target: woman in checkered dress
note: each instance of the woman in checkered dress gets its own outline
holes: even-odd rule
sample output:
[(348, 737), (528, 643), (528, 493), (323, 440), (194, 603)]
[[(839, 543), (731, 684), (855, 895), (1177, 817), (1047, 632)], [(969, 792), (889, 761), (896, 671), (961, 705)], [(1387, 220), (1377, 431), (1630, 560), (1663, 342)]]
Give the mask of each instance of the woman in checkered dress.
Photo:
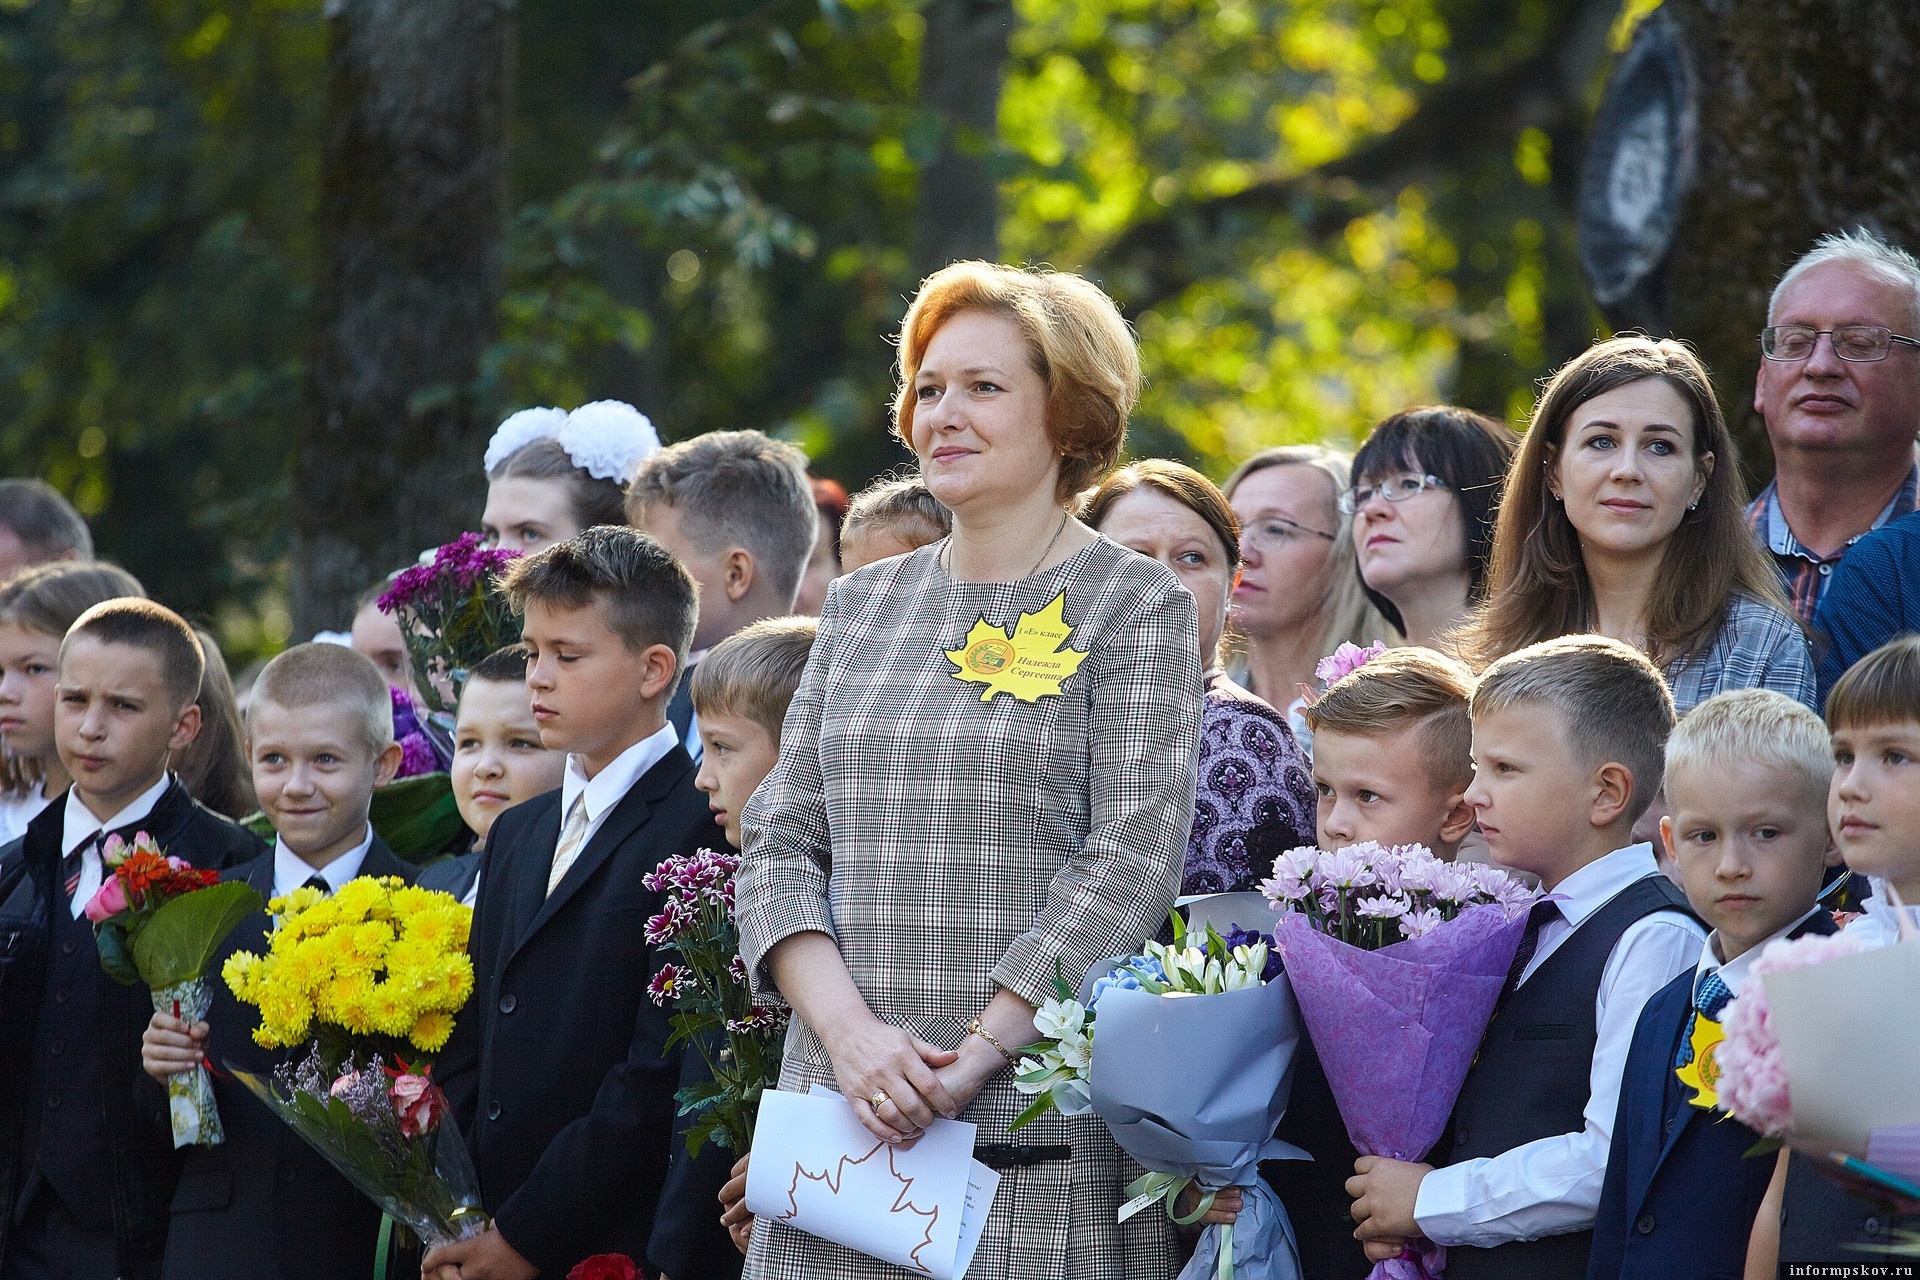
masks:
[[(975, 264), (953, 266), (927, 280), (903, 324), (897, 429), (919, 456), (929, 488), (955, 515), (951, 539), (856, 571), (829, 591), (813, 656), (786, 720), (780, 763), (746, 808), (739, 902), (743, 953), (759, 990), (795, 1007), (781, 1088), (835, 1087), (878, 1139), (907, 1142), (938, 1114), (979, 1124), (978, 1151), (1003, 1177), (970, 1277), (1027, 1280), (1171, 1276), (1177, 1268), (1173, 1231), (1157, 1210), (1115, 1223), (1125, 1184), (1138, 1174), (1095, 1118), (1049, 1115), (1011, 1136), (1007, 1127), (1022, 1107), (1006, 1053), (1035, 1039), (1032, 1016), (1060, 972), (1075, 982), (1098, 959), (1136, 950), (1164, 918), (1177, 886), (1193, 810), (1201, 688), (1194, 601), (1166, 569), (1105, 540), (1067, 515), (1067, 501), (1116, 457), (1138, 383), (1137, 354), (1112, 302), (1079, 278)], [(746, 1270), (749, 1277), (900, 1276), (911, 1274), (763, 1218), (755, 1227)]]

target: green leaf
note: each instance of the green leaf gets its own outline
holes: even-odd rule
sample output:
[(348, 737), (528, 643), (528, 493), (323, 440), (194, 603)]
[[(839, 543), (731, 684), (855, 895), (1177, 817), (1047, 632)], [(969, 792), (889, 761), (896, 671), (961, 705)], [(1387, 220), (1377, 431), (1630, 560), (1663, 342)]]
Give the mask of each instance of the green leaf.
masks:
[(1051, 1093), (1040, 1095), (1021, 1112), (1009, 1126), (1009, 1132), (1015, 1132), (1055, 1108), (1055, 1104)]
[(374, 791), (369, 817), (374, 829), (393, 852), (404, 861), (419, 865), (445, 849), (464, 828), (447, 774), (437, 772), (399, 780)]
[(264, 908), (260, 894), (242, 881), (230, 881), (176, 897), (161, 905), (132, 941), (132, 957), (142, 979), (156, 991), (202, 976), (217, 947), (247, 916)]
[(140, 982), (140, 975), (128, 950), (124, 928), (118, 923), (100, 925), (96, 930), (96, 944), (104, 971), (113, 979), (123, 985), (132, 986)]

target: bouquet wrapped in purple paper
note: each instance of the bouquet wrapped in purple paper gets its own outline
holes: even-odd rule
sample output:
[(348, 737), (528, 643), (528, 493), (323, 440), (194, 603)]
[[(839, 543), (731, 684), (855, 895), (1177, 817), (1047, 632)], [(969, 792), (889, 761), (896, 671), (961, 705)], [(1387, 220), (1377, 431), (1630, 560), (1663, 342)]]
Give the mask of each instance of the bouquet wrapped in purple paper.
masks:
[[(1421, 846), (1384, 847), (1371, 842), (1330, 852), (1300, 848), (1281, 855), (1262, 890), (1281, 914), (1275, 927), (1275, 941), (1350, 1138), (1361, 1153), (1417, 1161), (1439, 1140), (1500, 995), (1537, 893), (1495, 866), (1443, 862)], [(1445, 1251), (1427, 1247), (1374, 1267), (1370, 1280), (1405, 1280), (1439, 1275)]]

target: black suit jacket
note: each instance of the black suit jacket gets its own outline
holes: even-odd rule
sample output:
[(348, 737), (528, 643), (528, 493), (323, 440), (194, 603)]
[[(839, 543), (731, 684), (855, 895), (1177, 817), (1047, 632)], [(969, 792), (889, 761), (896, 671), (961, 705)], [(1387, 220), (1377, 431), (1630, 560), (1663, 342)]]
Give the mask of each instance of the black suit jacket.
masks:
[[(215, 977), (207, 1055), (218, 1069), (213, 1088), (226, 1137), (220, 1146), (186, 1148), (183, 1171), (175, 1193), (163, 1275), (170, 1280), (343, 1280), (372, 1274), (380, 1210), (356, 1189), (245, 1087), (224, 1073), (233, 1066), (271, 1081), (274, 1068), (304, 1050), (262, 1049), (251, 1037), (260, 1020), (257, 1009), (237, 1001), (225, 982)], [(241, 950), (264, 954), (273, 920), (264, 910), (243, 921), (222, 946), (210, 972), (218, 974), (227, 957)], [(376, 835), (357, 874), (414, 881), (417, 869), (397, 858)], [(274, 857), (271, 851), (222, 877), (250, 883), (266, 901), (273, 897)]]
[[(1679, 1082), (1674, 1065), (1691, 1020), (1696, 969), (1688, 969), (1650, 999), (1639, 1018), (1626, 1061), (1586, 1280), (1657, 1280), (1680, 1275), (1708, 1280), (1740, 1280), (1751, 1229), (1776, 1164), (1773, 1156), (1746, 1157), (1760, 1135), (1728, 1116), (1692, 1105), (1690, 1089)], [(1828, 935), (1837, 929), (1825, 910), (1816, 913), (1789, 936)]]
[[(4, 1258), (15, 1205), (48, 1183), (39, 1159), (42, 1117), (60, 1120), (58, 1159), (99, 1173), (85, 1204), (67, 1209), (103, 1217), (115, 1233), (122, 1277), (137, 1280), (157, 1275), (181, 1156), (172, 1147), (164, 1092), (140, 1068), (140, 1040), (152, 1012), (150, 994), (143, 985), (123, 987), (106, 976), (90, 946), (91, 930), (74, 924), (59, 875), (65, 804), (58, 798), (30, 823), (26, 834), (0, 854), (0, 865), (16, 865), (0, 908), (0, 1210), (0, 1258)], [(164, 851), (202, 868), (221, 870), (258, 856), (264, 846), (253, 834), (199, 805), (176, 778), (147, 817), (115, 832), (127, 840), (148, 831)], [(84, 1106), (101, 1125), (76, 1126), (68, 1119)]]
[(689, 757), (678, 745), (640, 778), (599, 827), (550, 897), (545, 886), (560, 828), (560, 791), (550, 793), (502, 813), (489, 835), (470, 948), (476, 967), (476, 990), (442, 1059), (453, 1112), (469, 1136), (486, 1204), (505, 1240), (545, 1275), (558, 1278), (587, 1256), (608, 1252), (644, 1258), (669, 1157), (680, 1054), (667, 1048), (669, 1018), (646, 995), (656, 960), (644, 937), (644, 924), (660, 908), (660, 896), (641, 883), (662, 859), (712, 844), (712, 821)]

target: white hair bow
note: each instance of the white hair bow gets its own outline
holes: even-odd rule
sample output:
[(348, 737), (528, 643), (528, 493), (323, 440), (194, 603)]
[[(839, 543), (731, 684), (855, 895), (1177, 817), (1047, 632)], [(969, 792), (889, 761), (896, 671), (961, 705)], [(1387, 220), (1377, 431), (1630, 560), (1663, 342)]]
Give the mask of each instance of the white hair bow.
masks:
[(613, 399), (584, 404), (570, 413), (554, 407), (529, 408), (516, 412), (502, 422), (489, 443), (482, 463), (488, 473), (525, 445), (542, 438), (552, 438), (566, 451), (573, 463), (595, 477), (625, 484), (630, 481), (643, 461), (661, 448), (659, 436), (648, 418), (632, 406)]

